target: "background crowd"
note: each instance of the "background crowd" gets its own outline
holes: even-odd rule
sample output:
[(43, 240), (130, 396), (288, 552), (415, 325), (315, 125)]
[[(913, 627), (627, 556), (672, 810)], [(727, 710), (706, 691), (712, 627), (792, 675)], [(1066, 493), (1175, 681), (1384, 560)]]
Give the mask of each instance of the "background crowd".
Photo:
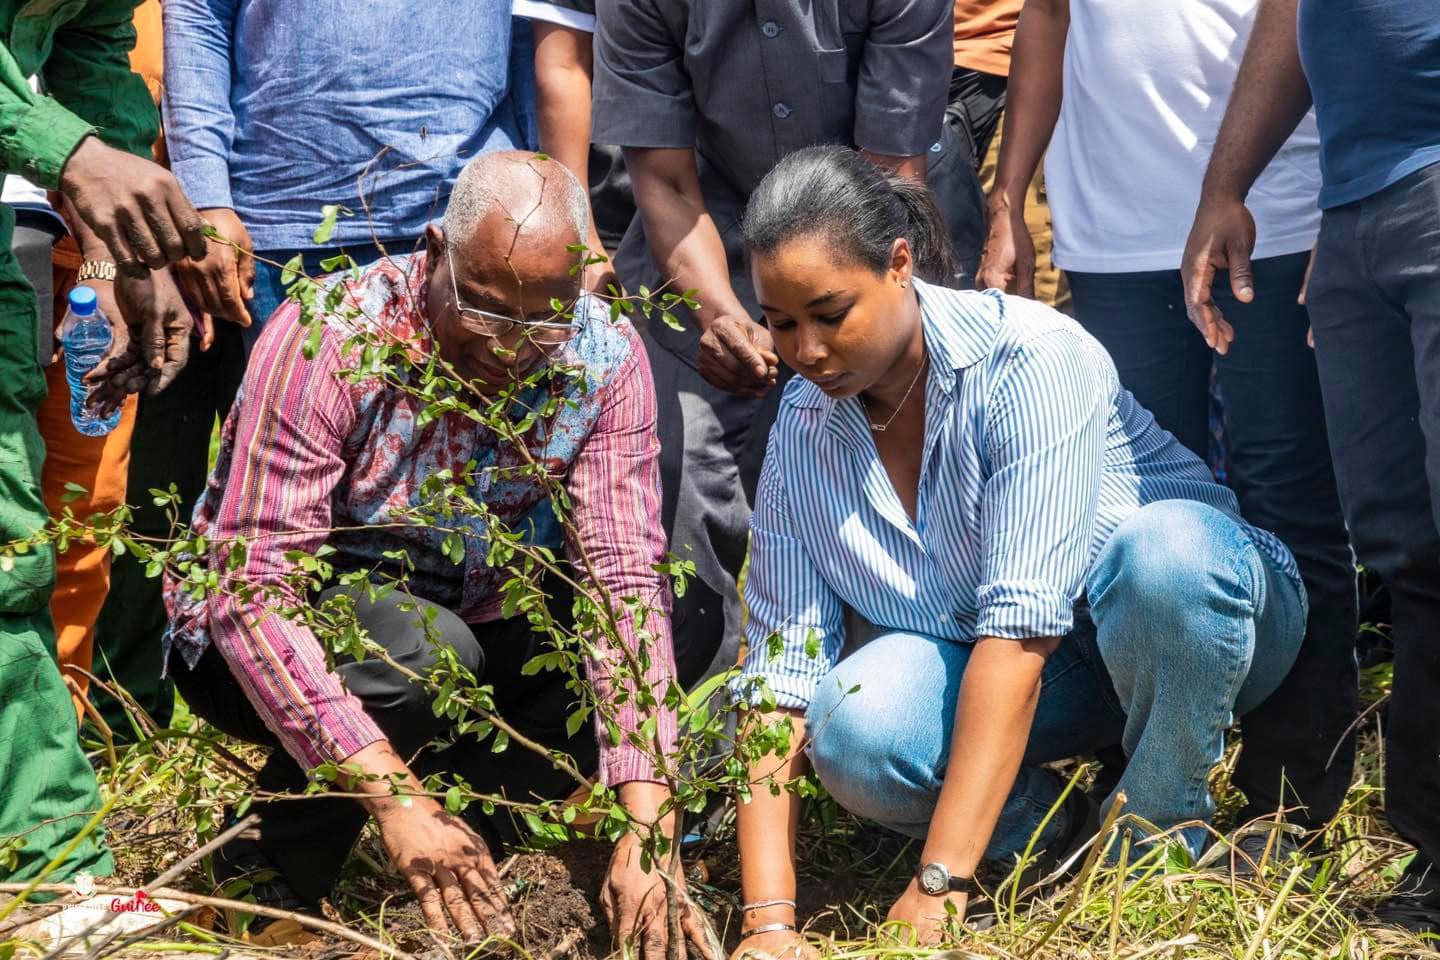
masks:
[[(1232, 487), (1247, 521), (1275, 533), (1296, 557), (1309, 599), (1309, 627), (1297, 662), (1282, 686), (1247, 717), (1236, 782), (1247, 798), (1244, 821), (1277, 814), (1311, 831), (1333, 819), (1351, 782), (1358, 706), (1356, 561), (1377, 575), (1391, 593), (1396, 670), (1387, 731), (1387, 810), (1396, 830), (1419, 850), (1398, 890), (1391, 919), (1423, 929), (1440, 919), (1440, 821), (1433, 800), (1440, 787), (1440, 352), (1440, 25), (1429, 0), (520, 0), (455, 4), (325, 0), (87, 0), (78, 4), (0, 4), (0, 157), (7, 173), (0, 256), (0, 543), (26, 538), (67, 507), (80, 516), (134, 500), (137, 533), (165, 536), (171, 519), (145, 492), (174, 484), (183, 517), (203, 494), (215, 423), (228, 415), (261, 330), (286, 297), (280, 266), (298, 255), (311, 273), (342, 250), (362, 267), (422, 248), (467, 159), (503, 149), (543, 150), (591, 187), (590, 246), (608, 257), (588, 285), (700, 290), (698, 309), (640, 331), (655, 384), (664, 532), (697, 576), (672, 613), (677, 675), (687, 684), (737, 662), (742, 638), (739, 578), (766, 444), (789, 370), (761, 316), (742, 247), (741, 213), (757, 185), (784, 156), (816, 143), (854, 146), (869, 162), (928, 183), (956, 254), (951, 286), (1009, 289), (1068, 311), (1114, 358), (1122, 386)], [(0, 837), (32, 831), (13, 877), (34, 877), (66, 843), (70, 813), (98, 808), (95, 780), (76, 740), (76, 716), (120, 711), (91, 681), (116, 682), (163, 723), (175, 698), (160, 669), (168, 616), (159, 585), (137, 560), (81, 545), (12, 558), (0, 581)], [(124, 401), (120, 427), (99, 439), (78, 435), (51, 335), (78, 275), (131, 339), (99, 379), (106, 403)], [(109, 870), (108, 853), (97, 842), (70, 853), (66, 870)], [(313, 235), (324, 204), (348, 209), (322, 244)], [(201, 219), (224, 241), (202, 244)]]

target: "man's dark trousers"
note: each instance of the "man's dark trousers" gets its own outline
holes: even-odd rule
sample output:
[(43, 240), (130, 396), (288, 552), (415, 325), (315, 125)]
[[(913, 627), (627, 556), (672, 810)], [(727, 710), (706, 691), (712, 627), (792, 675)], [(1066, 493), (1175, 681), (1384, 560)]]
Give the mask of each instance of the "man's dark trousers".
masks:
[(1308, 296), (1330, 437), (1341, 499), (1360, 563), (1377, 572), (1391, 592), (1395, 664), (1386, 735), (1386, 807), (1394, 828), (1433, 862), (1440, 862), (1440, 617), (1440, 349), (1440, 163), (1411, 174), (1371, 196), (1325, 212)]
[[(569, 754), (583, 773), (592, 774), (598, 765), (598, 749), (591, 724), (586, 723), (571, 737), (565, 723), (577, 700), (560, 672), (545, 671), (525, 677), (521, 668), (543, 648), (525, 616), (471, 626), (450, 610), (438, 606), (428, 632), (417, 611), (401, 609), (409, 599), (398, 590), (372, 604), (360, 596), (355, 602), (357, 618), (371, 639), (383, 646), (393, 660), (424, 676), (437, 664), (436, 643), (455, 650), (456, 657), (481, 683), (493, 687), (496, 713), (533, 741)], [(249, 810), (259, 816), (259, 850), (284, 875), (294, 893), (313, 906), (328, 895), (369, 816), (354, 799), (318, 796), (305, 799), (255, 802)], [(256, 788), (266, 792), (301, 793), (308, 783), (307, 773), (283, 748), (255, 711), (217, 649), (208, 647), (192, 672), (175, 653), (168, 664), (179, 690), (196, 713), (232, 737), (274, 748), (258, 775)], [(512, 743), (503, 753), (492, 753), (491, 742), (468, 739), (440, 752), (426, 750), (411, 766), (421, 776), (443, 771), (460, 775), (476, 794), (503, 795), (520, 802), (562, 798), (578, 785), (543, 756)], [(378, 658), (337, 663), (336, 671), (400, 755), (408, 759), (445, 733), (450, 720), (434, 716), (432, 692)], [(465, 815), (498, 854), (499, 842), (517, 843), (524, 833), (504, 806), (486, 817), (476, 804)], [(547, 582), (552, 616), (569, 618), (573, 599), (567, 591)]]
[(1238, 817), (1240, 823), (1288, 810), (1288, 821), (1310, 828), (1320, 828), (1338, 811), (1350, 783), (1354, 756), (1353, 722), (1358, 710), (1358, 680), (1354, 648), (1357, 614), (1355, 568), (1337, 494), (1328, 445), (1315, 358), (1306, 343), (1307, 310), (1298, 304), (1308, 253), (1255, 260), (1255, 297), (1246, 305), (1232, 297), (1227, 274), (1216, 277), (1214, 299), (1237, 333), (1227, 356), (1211, 352), (1187, 317), (1179, 272), (1069, 273), (1077, 320), (1099, 339), (1114, 358), (1122, 385), (1186, 446), (1204, 458), (1209, 443), (1209, 377), (1214, 364), (1224, 401), (1230, 484), (1248, 521), (1279, 536), (1292, 550), (1300, 566), (1310, 600), (1309, 624), (1302, 651), (1283, 685), (1243, 721), (1244, 746), (1233, 778), (1249, 801)]

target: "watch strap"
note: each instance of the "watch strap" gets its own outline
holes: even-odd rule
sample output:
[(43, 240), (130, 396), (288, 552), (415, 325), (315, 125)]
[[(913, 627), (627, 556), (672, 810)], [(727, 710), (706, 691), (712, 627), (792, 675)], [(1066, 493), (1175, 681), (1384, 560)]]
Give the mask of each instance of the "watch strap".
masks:
[(84, 282), (88, 280), (115, 281), (117, 273), (117, 268), (114, 262), (106, 260), (94, 260), (86, 259), (82, 263), (77, 276), (77, 282)]
[[(944, 868), (947, 879), (947, 893), (962, 893), (968, 895), (976, 895), (982, 891), (973, 877), (961, 877), (950, 874), (948, 868)], [(923, 875), (926, 867), (932, 864), (922, 864), (917, 868), (916, 877), (920, 884), (921, 890), (929, 894), (929, 890), (925, 885)], [(934, 864), (938, 867), (944, 865)], [(942, 894), (933, 893), (937, 896)]]

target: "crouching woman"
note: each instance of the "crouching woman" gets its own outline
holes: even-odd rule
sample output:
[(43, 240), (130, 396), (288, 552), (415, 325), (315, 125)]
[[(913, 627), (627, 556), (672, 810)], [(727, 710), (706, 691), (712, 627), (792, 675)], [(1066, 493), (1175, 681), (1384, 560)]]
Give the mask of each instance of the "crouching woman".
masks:
[[(1294, 560), (1279, 539), (1244, 522), (1234, 496), (1119, 385), (1111, 358), (1079, 325), (1041, 304), (995, 292), (958, 292), (925, 281), (950, 276), (942, 222), (924, 186), (888, 178), (847, 148), (819, 147), (792, 154), (771, 172), (750, 199), (743, 226), (756, 290), (780, 356), (800, 375), (787, 385), (769, 445), (752, 522), (747, 677), (764, 677), (781, 709), (797, 719), (789, 761), (761, 760), (751, 775), (793, 778), (809, 764), (842, 807), (924, 841), (914, 878), (888, 915), (912, 924), (923, 941), (939, 937), (949, 900), (963, 916), (982, 859), (1009, 860), (1025, 847), (1064, 786), (1043, 764), (1120, 743), (1129, 759), (1118, 786), (1134, 813), (1170, 836), (1197, 850), (1215, 806), (1206, 782), (1233, 718), (1258, 705), (1282, 681), (1300, 646), (1308, 606)], [(797, 798), (759, 788), (738, 815), (746, 911), (741, 950), (798, 948), (794, 913)], [(1076, 792), (1041, 831), (1038, 847), (1073, 849), (1094, 812)], [(843, 626), (846, 606), (880, 631), (851, 653)]]

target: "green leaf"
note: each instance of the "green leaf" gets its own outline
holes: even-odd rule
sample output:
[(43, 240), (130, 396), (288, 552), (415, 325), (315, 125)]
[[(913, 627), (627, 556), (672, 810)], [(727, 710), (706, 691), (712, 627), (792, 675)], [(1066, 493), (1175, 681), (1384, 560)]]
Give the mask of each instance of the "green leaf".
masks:
[(459, 814), (463, 808), (464, 802), (462, 793), (458, 786), (452, 786), (447, 791), (445, 797), (445, 807), (448, 812), (452, 814)]
[(507, 732), (503, 730), (497, 729), (492, 744), (492, 753), (499, 753), (504, 751), (508, 746), (509, 740), (509, 736)]
[(313, 233), (312, 238), (316, 245), (328, 245), (335, 228), (337, 220), (342, 208), (338, 205), (332, 204), (327, 204), (322, 207), (322, 220)]
[(71, 482), (65, 482), (64, 487), (65, 492), (62, 496), (62, 502), (69, 503), (89, 496), (89, 491), (81, 485)]

